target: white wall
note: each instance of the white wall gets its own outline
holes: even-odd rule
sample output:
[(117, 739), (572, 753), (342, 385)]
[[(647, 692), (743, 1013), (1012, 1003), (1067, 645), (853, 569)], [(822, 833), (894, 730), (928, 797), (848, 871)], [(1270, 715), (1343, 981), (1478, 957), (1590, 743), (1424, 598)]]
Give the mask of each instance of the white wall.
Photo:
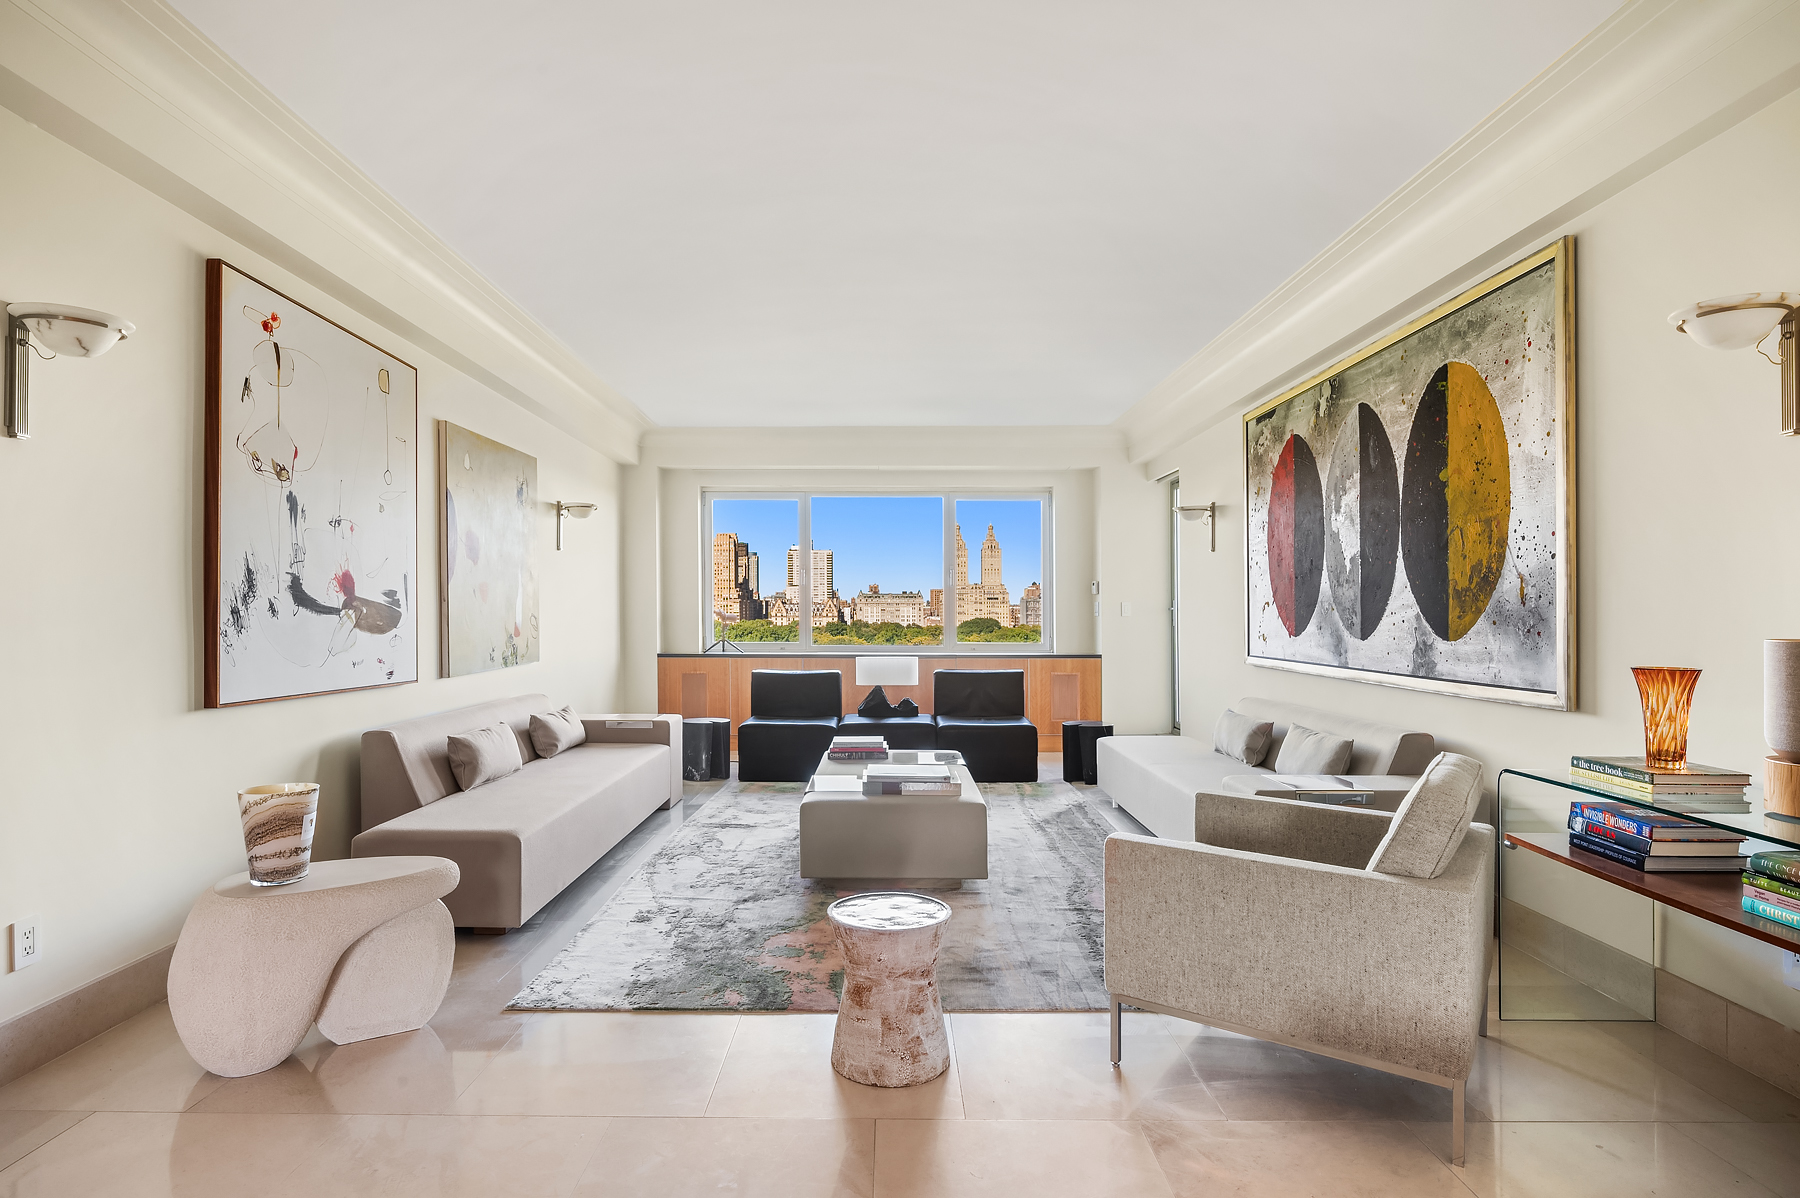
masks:
[[(1185, 502), (1226, 499), (1219, 554), (1205, 554), (1203, 525), (1184, 530), (1181, 680), (1189, 734), (1205, 736), (1218, 712), (1242, 694), (1273, 695), (1433, 731), (1445, 748), (1476, 754), (1493, 770), (1506, 766), (1562, 771), (1571, 752), (1641, 753), (1641, 724), (1631, 665), (1674, 664), (1703, 667), (1691, 728), (1690, 753), (1698, 761), (1761, 772), (1761, 639), (1800, 635), (1800, 559), (1789, 551), (1800, 492), (1800, 440), (1778, 436), (1778, 370), (1754, 354), (1703, 351), (1665, 323), (1668, 312), (1699, 298), (1800, 285), (1800, 95), (1788, 92), (1579, 214), (1537, 230), (1539, 245), (1567, 232), (1577, 238), (1579, 711), (1564, 714), (1253, 668), (1243, 661), (1243, 483), (1240, 421), (1232, 412), (1145, 464), (1149, 475), (1180, 468)], [(1792, 1027), (1800, 1027), (1800, 995), (1781, 983), (1778, 949), (1670, 911), (1660, 961), (1665, 968)], [(1538, 893), (1535, 906), (1598, 935), (1576, 902)], [(1566, 813), (1566, 800), (1537, 799), (1533, 811), (1551, 827)], [(1443, 251), (1473, 262), (1492, 245), (1467, 243)], [(1800, 60), (1800, 42), (1789, 41), (1790, 60)]]
[[(626, 468), (627, 694), (634, 708), (655, 705), (655, 652), (696, 652), (701, 648), (702, 572), (710, 567), (709, 547), (701, 545), (701, 488), (973, 487), (1052, 490), (1055, 527), (1053, 562), (1055, 652), (1102, 654), (1102, 712), (1122, 732), (1166, 732), (1170, 728), (1166, 492), (1126, 462), (1119, 435), (1108, 429), (793, 429), (657, 430), (644, 437), (639, 464)], [(1096, 617), (1090, 584), (1101, 582), (1100, 614)], [(1120, 616), (1120, 600), (1131, 601), (1131, 616)]]
[[(0, 159), (8, 164), (0, 207), (0, 303), (36, 298), (118, 311), (137, 323), (137, 335), (98, 360), (33, 363), (31, 440), (0, 439), (0, 625), (10, 629), (0, 676), (0, 925), (31, 914), (42, 918), (43, 958), (35, 967), (0, 975), (0, 1022), (171, 942), (200, 889), (245, 866), (234, 797), (241, 785), (307, 779), (322, 785), (317, 855), (344, 856), (357, 825), (357, 737), (366, 727), (508, 694), (537, 690), (592, 710), (614, 707), (619, 664), (617, 463), (307, 282), (4, 109), (0, 109)], [(420, 368), (420, 678), (416, 685), (216, 711), (201, 710), (204, 260), (222, 256)], [(554, 552), (551, 509), (539, 521), (543, 660), (534, 666), (442, 681), (437, 675), (435, 451), (432, 420), (448, 419), (538, 456), (542, 496), (599, 503), (594, 519), (567, 524), (564, 552)]]

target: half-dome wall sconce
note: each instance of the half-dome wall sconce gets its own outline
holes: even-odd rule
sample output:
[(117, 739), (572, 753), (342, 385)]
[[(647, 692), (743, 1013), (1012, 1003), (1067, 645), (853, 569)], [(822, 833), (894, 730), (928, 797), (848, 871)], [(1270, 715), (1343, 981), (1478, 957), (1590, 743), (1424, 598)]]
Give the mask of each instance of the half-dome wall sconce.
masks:
[[(1729, 296), (1698, 303), (1671, 314), (1668, 322), (1706, 348), (1729, 350), (1754, 348), (1781, 369), (1782, 434), (1790, 436), (1800, 435), (1800, 393), (1796, 373), (1796, 313), (1800, 311), (1800, 292), (1762, 292)], [(1762, 349), (1762, 343), (1779, 328), (1778, 357)]]
[(586, 520), (596, 510), (596, 504), (583, 502), (567, 503), (558, 500), (556, 507), (557, 522), (556, 541), (556, 548), (559, 552), (562, 547), (562, 530), (564, 517)]
[(47, 360), (56, 357), (82, 358), (99, 356), (135, 332), (135, 325), (118, 316), (85, 308), (39, 302), (10, 303), (7, 308), (6, 369), (4, 412), (4, 430), (7, 437), (23, 439), (29, 437), (29, 362), (34, 352)]

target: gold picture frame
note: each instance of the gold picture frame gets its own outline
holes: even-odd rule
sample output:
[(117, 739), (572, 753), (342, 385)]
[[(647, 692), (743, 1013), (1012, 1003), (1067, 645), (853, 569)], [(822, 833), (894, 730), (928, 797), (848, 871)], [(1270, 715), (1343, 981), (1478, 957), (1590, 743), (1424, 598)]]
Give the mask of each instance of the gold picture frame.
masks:
[(1567, 236), (1541, 249), (1244, 414), (1246, 653), (1247, 664), (1471, 698), (1564, 710), (1576, 707), (1575, 381), (1574, 240)]

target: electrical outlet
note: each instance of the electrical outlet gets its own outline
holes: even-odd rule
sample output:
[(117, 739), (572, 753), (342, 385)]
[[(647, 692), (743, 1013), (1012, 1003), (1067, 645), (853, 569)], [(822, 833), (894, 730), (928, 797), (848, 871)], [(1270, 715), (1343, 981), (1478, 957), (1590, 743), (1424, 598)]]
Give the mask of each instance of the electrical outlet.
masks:
[(16, 971), (37, 963), (41, 953), (41, 937), (39, 917), (30, 917), (15, 922), (11, 927), (11, 967)]
[(1119, 606), (1119, 613), (1121, 617), (1130, 617), (1132, 614), (1132, 604), (1128, 601), (1122, 601)]

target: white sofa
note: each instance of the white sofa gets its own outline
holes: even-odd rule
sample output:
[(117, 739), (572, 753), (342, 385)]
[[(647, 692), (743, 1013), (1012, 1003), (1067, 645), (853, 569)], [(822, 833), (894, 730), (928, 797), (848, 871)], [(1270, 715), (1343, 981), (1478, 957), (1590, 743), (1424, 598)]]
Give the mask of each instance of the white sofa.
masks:
[(1228, 793), (1242, 788), (1225, 784), (1227, 777), (1270, 773), (1291, 723), (1353, 740), (1347, 775), (1420, 775), (1437, 753), (1434, 736), (1292, 703), (1248, 696), (1231, 705), (1234, 711), (1274, 723), (1273, 737), (1263, 764), (1253, 767), (1211, 749), (1211, 726), (1204, 731), (1205, 740), (1195, 736), (1111, 736), (1096, 741), (1097, 781), (1100, 789), (1159, 838), (1180, 841), (1196, 840), (1196, 803), (1201, 795)]
[[(444, 900), (457, 926), (495, 932), (519, 927), (652, 813), (682, 800), (682, 720), (676, 715), (583, 716), (588, 741), (547, 759), (538, 756), (529, 736), (529, 717), (555, 707), (544, 695), (525, 695), (418, 718), (362, 734), (362, 832), (351, 841), (354, 858), (419, 855), (449, 858), (460, 868), (460, 882)], [(513, 774), (462, 792), (449, 766), (446, 737), (504, 721), (516, 734), (525, 766)]]

